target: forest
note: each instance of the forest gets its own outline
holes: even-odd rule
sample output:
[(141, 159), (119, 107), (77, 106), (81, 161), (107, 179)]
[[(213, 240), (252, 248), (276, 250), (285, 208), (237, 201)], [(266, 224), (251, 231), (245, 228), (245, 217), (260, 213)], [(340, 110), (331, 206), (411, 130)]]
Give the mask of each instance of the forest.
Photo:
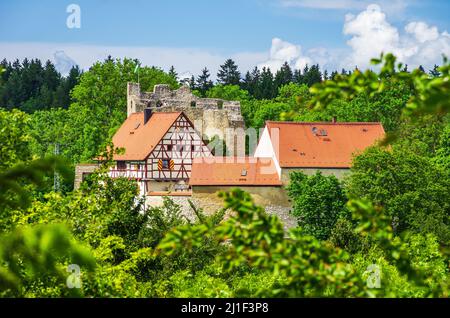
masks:
[[(206, 68), (197, 76), (180, 80), (173, 66), (167, 73), (158, 67), (139, 66), (139, 60), (106, 58), (83, 71), (74, 66), (67, 76), (61, 76), (50, 61), (30, 60), (0, 62), (0, 297), (11, 297), (449, 297), (450, 204), (450, 64), (445, 57), (441, 65), (427, 71), (421, 67), (410, 70), (390, 53), (372, 60), (373, 68), (322, 72), (319, 65), (306, 66), (303, 70), (293, 70), (287, 62), (275, 73), (265, 68), (242, 73), (231, 58), (219, 67), (216, 82)], [(341, 181), (332, 176), (293, 174), (287, 190), (292, 203), (291, 213), (298, 219), (298, 226), (286, 233), (279, 218), (268, 214), (240, 189), (220, 193), (224, 207), (209, 215), (191, 203), (196, 222), (181, 217), (181, 208), (166, 197), (163, 206), (150, 208), (141, 214), (142, 199), (134, 182), (124, 178), (111, 179), (107, 176), (108, 160), (79, 190), (73, 191), (74, 164), (88, 162), (98, 155), (111, 158), (108, 148), (112, 136), (126, 117), (126, 82), (137, 81), (137, 68), (142, 89), (150, 92), (155, 84), (167, 83), (173, 89), (187, 83), (197, 96), (239, 100), (246, 127), (262, 128), (266, 120), (299, 121), (329, 121), (334, 117), (339, 121), (381, 122), (387, 134), (385, 140), (354, 157), (350, 175)], [(81, 272), (78, 289), (67, 287), (70, 264), (76, 264)], [(373, 281), (373, 265), (379, 273), (380, 282)]]

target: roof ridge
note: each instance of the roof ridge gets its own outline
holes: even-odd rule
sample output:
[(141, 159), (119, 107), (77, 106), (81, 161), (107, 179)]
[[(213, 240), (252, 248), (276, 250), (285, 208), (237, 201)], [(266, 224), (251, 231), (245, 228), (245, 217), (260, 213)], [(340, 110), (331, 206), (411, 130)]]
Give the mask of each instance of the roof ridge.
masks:
[(292, 124), (299, 125), (335, 125), (333, 126), (340, 125), (382, 125), (382, 123), (380, 122), (329, 122), (303, 122), (283, 121), (266, 121), (266, 124), (289, 124), (294, 125)]

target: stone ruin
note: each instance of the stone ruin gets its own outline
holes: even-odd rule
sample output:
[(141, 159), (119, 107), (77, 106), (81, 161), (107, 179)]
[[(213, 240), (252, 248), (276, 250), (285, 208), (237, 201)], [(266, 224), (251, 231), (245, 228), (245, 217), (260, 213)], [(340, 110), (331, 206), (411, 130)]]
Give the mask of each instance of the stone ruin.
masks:
[[(135, 83), (129, 82), (127, 86), (127, 115), (137, 112), (142, 112), (145, 108), (149, 108), (156, 112), (164, 112), (183, 111), (194, 125), (197, 130), (200, 131), (205, 139), (210, 139), (217, 135), (221, 139), (225, 141), (229, 150), (233, 149), (235, 155), (245, 155), (245, 128), (239, 101), (230, 101), (214, 98), (201, 98), (196, 96), (191, 92), (189, 87), (185, 85), (175, 90), (171, 90), (168, 84), (160, 84), (154, 86), (153, 92), (142, 92), (139, 83)], [(237, 137), (230, 137), (228, 128), (232, 128)]]

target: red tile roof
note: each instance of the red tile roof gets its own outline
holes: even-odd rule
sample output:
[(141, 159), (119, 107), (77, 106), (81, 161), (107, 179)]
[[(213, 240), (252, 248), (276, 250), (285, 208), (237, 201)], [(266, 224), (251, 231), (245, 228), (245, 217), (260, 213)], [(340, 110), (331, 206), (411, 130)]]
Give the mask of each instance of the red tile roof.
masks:
[[(353, 122), (349, 123), (339, 122), (334, 123), (330, 122), (281, 122), (267, 121), (266, 126), (269, 130), (271, 138), (280, 167), (341, 168), (349, 168), (351, 165), (352, 155), (363, 150), (372, 145), (378, 140), (382, 139), (385, 133), (381, 123), (375, 122)], [(279, 151), (276, 150), (276, 135), (279, 134)], [(273, 129), (279, 129), (277, 134)]]
[(144, 160), (153, 150), (169, 129), (182, 113), (183, 112), (163, 112), (153, 113), (147, 123), (144, 125), (144, 112), (139, 112), (130, 115), (115, 134), (112, 140), (114, 147), (125, 148), (125, 154), (115, 154), (113, 158), (115, 160)]
[(239, 157), (205, 157), (203, 158), (195, 158), (193, 162), (191, 176), (189, 184), (194, 186), (205, 185), (234, 185), (238, 186), (267, 185), (282, 185), (275, 168), (273, 160), (269, 158)]

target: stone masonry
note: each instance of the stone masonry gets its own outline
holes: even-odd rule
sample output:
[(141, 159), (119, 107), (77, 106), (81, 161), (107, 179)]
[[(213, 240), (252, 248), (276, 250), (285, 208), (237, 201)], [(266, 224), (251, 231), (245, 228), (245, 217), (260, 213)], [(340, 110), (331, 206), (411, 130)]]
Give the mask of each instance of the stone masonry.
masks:
[(74, 189), (77, 190), (80, 186), (81, 182), (84, 180), (85, 176), (92, 173), (98, 168), (98, 164), (92, 164), (86, 163), (88, 164), (78, 164), (75, 166), (75, 170)]
[(201, 132), (204, 138), (209, 140), (216, 135), (221, 139), (225, 141), (229, 150), (234, 149), (236, 155), (244, 155), (245, 153), (245, 138), (245, 127), (240, 107), (240, 101), (230, 101), (213, 98), (200, 98), (192, 94), (189, 87), (185, 85), (176, 90), (170, 90), (169, 85), (163, 84), (155, 85), (153, 92), (142, 92), (139, 84), (129, 82), (127, 86), (127, 115), (137, 112), (141, 112), (146, 108), (150, 108), (156, 112), (164, 112), (183, 111), (191, 121), (196, 129)]

